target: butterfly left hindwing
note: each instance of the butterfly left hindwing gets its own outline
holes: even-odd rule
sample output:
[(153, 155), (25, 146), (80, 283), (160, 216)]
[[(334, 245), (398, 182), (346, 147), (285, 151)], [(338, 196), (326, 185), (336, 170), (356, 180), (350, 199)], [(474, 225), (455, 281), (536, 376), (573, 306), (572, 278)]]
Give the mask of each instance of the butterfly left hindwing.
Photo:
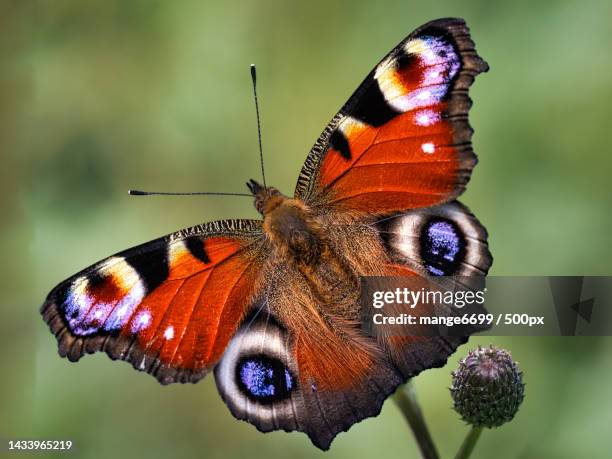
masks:
[(300, 367), (295, 355), (296, 347), (295, 336), (275, 320), (267, 309), (263, 308), (255, 311), (232, 339), (223, 358), (215, 369), (215, 379), (219, 392), (235, 417), (253, 423), (262, 433), (277, 430), (305, 432), (317, 447), (326, 451), (337, 434), (348, 429), (355, 423), (366, 417), (375, 416), (380, 412), (384, 400), (402, 381), (402, 375), (382, 361), (378, 362), (377, 368), (367, 379), (352, 387), (335, 390), (331, 387), (317, 386), (315, 382), (305, 380), (300, 373)]

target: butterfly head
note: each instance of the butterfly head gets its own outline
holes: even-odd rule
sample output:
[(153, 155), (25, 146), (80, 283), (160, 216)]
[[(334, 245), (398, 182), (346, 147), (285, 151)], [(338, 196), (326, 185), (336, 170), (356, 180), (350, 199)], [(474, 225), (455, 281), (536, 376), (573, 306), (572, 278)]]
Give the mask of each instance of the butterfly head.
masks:
[(255, 198), (254, 205), (258, 212), (264, 216), (278, 206), (283, 200), (282, 194), (274, 187), (267, 187), (258, 183), (252, 179), (247, 182), (247, 186)]

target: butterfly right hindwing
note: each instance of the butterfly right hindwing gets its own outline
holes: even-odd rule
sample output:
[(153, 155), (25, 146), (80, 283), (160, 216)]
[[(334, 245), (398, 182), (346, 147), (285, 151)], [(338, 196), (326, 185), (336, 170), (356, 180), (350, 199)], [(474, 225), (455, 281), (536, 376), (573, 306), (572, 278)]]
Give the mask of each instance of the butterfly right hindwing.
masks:
[(457, 201), (441, 205), (402, 212), (379, 219), (376, 226), (392, 259), (415, 270), (422, 275), (435, 276), (485, 276), (492, 263), (492, 257), (488, 247), (486, 230), (469, 210), (469, 209)]

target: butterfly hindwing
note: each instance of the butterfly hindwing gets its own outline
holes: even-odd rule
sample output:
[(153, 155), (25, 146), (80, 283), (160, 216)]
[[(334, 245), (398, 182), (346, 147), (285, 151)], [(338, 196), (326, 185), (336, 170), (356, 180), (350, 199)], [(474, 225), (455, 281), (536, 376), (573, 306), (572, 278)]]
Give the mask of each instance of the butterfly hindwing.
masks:
[(492, 257), (488, 248), (487, 231), (466, 206), (456, 201), (440, 205), (397, 213), (377, 220), (375, 225), (385, 243), (386, 249), (392, 260), (413, 270), (422, 276), (485, 276), (492, 263)]
[(295, 196), (315, 207), (358, 214), (381, 213), (434, 205), (451, 200), (463, 192), (476, 160), (470, 142), (472, 130), (467, 121), (468, 111), (471, 105), (467, 92), (476, 75), (488, 69), (487, 64), (477, 55), (467, 27), (462, 19), (441, 19), (425, 24), (410, 35), (388, 54), (372, 71), (326, 128), (309, 154), (298, 179)]
[(40, 311), (58, 339), (59, 353), (74, 362), (86, 353), (105, 351), (111, 358), (126, 360), (139, 370), (148, 372), (164, 384), (175, 382), (197, 382), (218, 361), (245, 313), (255, 292), (258, 269), (260, 262), (259, 242), (261, 235), (261, 222), (246, 220), (225, 220), (190, 228), (125, 251), (97, 263), (60, 284), (51, 292)]
[[(488, 247), (486, 230), (467, 207), (456, 201), (441, 205), (401, 212), (375, 221), (374, 226), (379, 233), (390, 264), (388, 276), (416, 276), (410, 285), (415, 291), (421, 286), (430, 289), (435, 284), (443, 290), (483, 288), (484, 279), (492, 263), (492, 257)], [(405, 336), (401, 334), (386, 336), (382, 332), (377, 338), (398, 370), (406, 377), (412, 377), (423, 369), (442, 366), (459, 345), (465, 343), (469, 337), (457, 333), (450, 335), (435, 334), (431, 336)], [(469, 308), (456, 308), (441, 304), (436, 306), (436, 314), (446, 316), (487, 313), (483, 305), (474, 305)], [(415, 315), (432, 310), (422, 304), (408, 310), (386, 311), (393, 316), (405, 312)]]
[(293, 333), (281, 325), (266, 308), (258, 308), (252, 313), (228, 345), (227, 350), (215, 371), (215, 378), (220, 394), (236, 418), (250, 422), (263, 432), (278, 430), (305, 432), (317, 447), (327, 450), (335, 436), (340, 432), (345, 431), (364, 418), (377, 415), (385, 399), (401, 383), (401, 375), (381, 361), (369, 377), (352, 387), (338, 390), (328, 387), (319, 387), (304, 377), (296, 356), (299, 350)]

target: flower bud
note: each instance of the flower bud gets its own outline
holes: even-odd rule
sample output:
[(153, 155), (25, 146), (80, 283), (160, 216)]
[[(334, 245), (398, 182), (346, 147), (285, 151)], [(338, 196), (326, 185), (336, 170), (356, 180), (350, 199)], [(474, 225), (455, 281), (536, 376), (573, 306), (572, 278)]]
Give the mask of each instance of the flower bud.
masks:
[(480, 347), (469, 352), (467, 356), (459, 362), (458, 369), (452, 372), (453, 379), (450, 390), (454, 403), (454, 409), (461, 415), (463, 420), (476, 427), (497, 427), (513, 419), (524, 397), (524, 385), (522, 381), (522, 374), (508, 351), (492, 346), (484, 348)]

